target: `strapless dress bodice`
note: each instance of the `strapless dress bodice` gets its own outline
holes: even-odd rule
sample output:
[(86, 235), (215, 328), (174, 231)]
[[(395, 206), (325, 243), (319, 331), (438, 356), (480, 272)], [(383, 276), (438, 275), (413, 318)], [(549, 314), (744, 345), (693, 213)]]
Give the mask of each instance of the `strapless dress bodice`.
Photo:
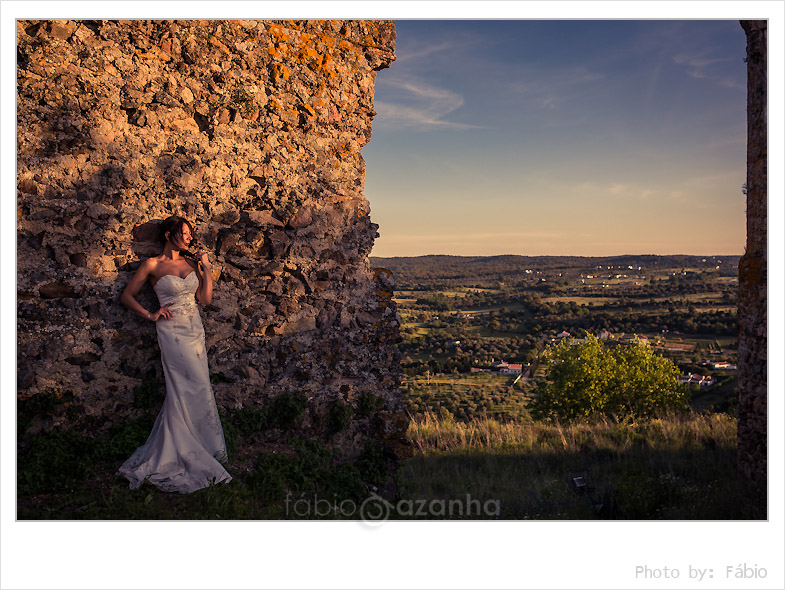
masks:
[(195, 293), (199, 284), (198, 278), (195, 271), (193, 271), (183, 279), (177, 275), (165, 275), (160, 278), (154, 286), (161, 307), (171, 304), (172, 307), (196, 306)]

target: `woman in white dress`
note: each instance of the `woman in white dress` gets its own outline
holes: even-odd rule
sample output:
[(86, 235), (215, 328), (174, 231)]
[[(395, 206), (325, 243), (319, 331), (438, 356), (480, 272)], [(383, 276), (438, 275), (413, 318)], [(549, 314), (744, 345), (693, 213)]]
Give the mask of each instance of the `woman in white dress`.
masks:
[[(191, 254), (187, 249), (193, 240), (191, 224), (182, 217), (172, 216), (160, 225), (160, 234), (164, 247), (162, 255), (145, 259), (123, 292), (120, 301), (139, 316), (155, 322), (166, 384), (166, 397), (148, 438), (119, 469), (118, 473), (129, 479), (131, 489), (138, 488), (145, 480), (165, 491), (192, 492), (218, 482), (229, 482), (231, 477), (222, 465), (227, 459), (225, 440), (209, 377), (203, 327), (196, 301), (208, 305), (212, 297), (211, 267), (206, 253)], [(147, 311), (135, 298), (147, 279), (151, 283), (158, 297), (160, 308), (154, 312)]]

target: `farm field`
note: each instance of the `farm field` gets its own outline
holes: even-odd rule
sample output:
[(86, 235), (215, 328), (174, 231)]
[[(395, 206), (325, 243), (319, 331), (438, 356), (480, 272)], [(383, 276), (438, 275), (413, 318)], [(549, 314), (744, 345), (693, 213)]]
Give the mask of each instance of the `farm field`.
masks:
[[(693, 390), (694, 409), (733, 411), (735, 373), (711, 370), (705, 361), (736, 362), (736, 298), (738, 257), (628, 257), (605, 258), (501, 257), (462, 259), (458, 257), (427, 257), (407, 259), (373, 259), (372, 264), (392, 269), (397, 282), (395, 297), (402, 323), (401, 349), (405, 396), (413, 416), (424, 411), (447, 412), (461, 421), (485, 415), (525, 418), (528, 395), (548, 371), (537, 360), (547, 344), (564, 332), (575, 338), (606, 331), (608, 346), (618, 346), (636, 336), (646, 337), (657, 353), (675, 362), (682, 372), (716, 377), (714, 390)], [(513, 387), (505, 377), (485, 381), (470, 373), (472, 367), (489, 369), (492, 362), (520, 363), (526, 376)]]
[(489, 417), (517, 419), (528, 419), (528, 413), (525, 408), (528, 402), (530, 389), (527, 384), (515, 376), (487, 374), (459, 374), (435, 376), (415, 376), (402, 382), (405, 399), (411, 412), (415, 414), (419, 413), (432, 412), (441, 417), (455, 417), (466, 420), (476, 417)]
[(576, 296), (565, 295), (567, 296), (555, 296), (542, 298), (543, 301), (547, 303), (553, 303), (558, 302), (569, 303), (573, 302), (579, 305), (589, 305), (593, 306), (600, 305), (606, 305), (610, 303), (617, 303), (619, 300), (615, 298), (596, 296), (598, 297)]

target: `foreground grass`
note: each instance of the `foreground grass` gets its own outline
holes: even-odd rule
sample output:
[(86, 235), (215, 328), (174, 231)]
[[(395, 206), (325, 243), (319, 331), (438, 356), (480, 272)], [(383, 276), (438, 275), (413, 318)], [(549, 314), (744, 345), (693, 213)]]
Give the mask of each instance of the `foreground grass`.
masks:
[[(291, 447), (275, 450), (258, 445), (235, 454), (226, 467), (233, 477), (232, 481), (211, 486), (190, 494), (167, 493), (147, 484), (136, 490), (129, 489), (128, 481), (114, 473), (123, 460), (101, 461), (88, 468), (80, 468), (78, 459), (67, 464), (69, 468), (78, 470), (84, 478), (62, 477), (46, 479), (39, 490), (32, 490), (22, 479), (18, 484), (17, 517), (22, 520), (34, 519), (103, 520), (178, 520), (186, 519), (265, 520), (312, 518), (342, 518), (341, 513), (311, 514), (293, 511), (291, 503), (299, 498), (341, 498), (358, 504), (369, 495), (368, 486), (374, 479), (373, 451), (365, 452), (356, 462), (344, 462), (337, 459), (335, 453), (317, 443), (295, 439)], [(29, 466), (21, 466), (20, 479), (29, 476)], [(57, 458), (48, 465), (62, 462)]]
[(149, 485), (130, 491), (127, 480), (116, 474), (116, 470), (147, 437), (154, 421), (152, 412), (115, 426), (107, 435), (89, 437), (73, 431), (53, 431), (31, 435), (25, 434), (33, 416), (54, 413), (62, 402), (61, 396), (42, 397), (29, 406), (23, 404), (18, 415), (18, 432), (23, 434), (18, 442), (17, 467), (17, 518), (22, 519), (242, 519), (335, 518), (346, 517), (342, 512), (311, 514), (293, 510), (290, 504), (301, 497), (343, 499), (358, 503), (368, 497), (371, 486), (386, 484), (385, 458), (380, 447), (369, 441), (355, 460), (347, 461), (323, 444), (303, 438), (299, 425), (305, 406), (302, 396), (284, 392), (265, 407), (248, 407), (221, 416), (230, 459), (226, 467), (234, 480), (214, 485), (191, 494), (165, 493)]
[[(766, 519), (766, 490), (748, 483), (736, 470), (736, 420), (725, 414), (690, 414), (666, 417), (639, 424), (621, 424), (602, 418), (588, 424), (565, 425), (515, 421), (501, 422), (489, 419), (477, 419), (467, 423), (441, 419), (429, 413), (413, 419), (408, 434), (419, 452), (402, 466), (398, 477), (401, 497), (442, 501), (470, 496), (483, 502), (498, 501), (500, 519), (674, 519), (683, 520)], [(580, 476), (589, 486), (578, 494), (571, 480)]]
[[(235, 416), (224, 423), (232, 459), (227, 467), (234, 480), (187, 495), (164, 493), (149, 485), (132, 491), (125, 480), (115, 475), (116, 467), (146, 438), (150, 425), (144, 420), (121, 427), (106, 439), (87, 439), (68, 433), (41, 435), (18, 454), (18, 519), (100, 519), (119, 520), (232, 519), (255, 520), (316, 518), (325, 519), (353, 519), (380, 514), (393, 519), (448, 518), (493, 519), (766, 519), (766, 490), (749, 484), (736, 471), (736, 420), (724, 414), (692, 414), (665, 417), (642, 424), (618, 424), (603, 418), (589, 424), (558, 425), (519, 420), (502, 422), (485, 418), (462, 423), (426, 413), (413, 418), (408, 432), (416, 453), (402, 464), (396, 476), (397, 496), (384, 510), (361, 514), (357, 510), (384, 481), (380, 449), (369, 446), (355, 462), (343, 462), (320, 444), (294, 438), (291, 445), (272, 447), (259, 437), (266, 422), (256, 415)], [(589, 485), (576, 494), (572, 481), (577, 477)], [(352, 510), (337, 509), (345, 501)], [(307, 503), (292, 506), (298, 498)]]

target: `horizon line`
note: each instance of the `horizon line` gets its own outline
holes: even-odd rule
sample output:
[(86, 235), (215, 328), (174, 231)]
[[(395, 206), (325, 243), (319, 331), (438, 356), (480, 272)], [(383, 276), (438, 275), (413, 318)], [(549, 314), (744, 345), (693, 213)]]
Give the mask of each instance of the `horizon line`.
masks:
[(667, 257), (680, 256), (703, 257), (741, 257), (745, 254), (732, 254), (728, 253), (720, 254), (688, 254), (684, 253), (670, 254), (640, 253), (627, 253), (600, 255), (570, 254), (494, 254), (487, 255), (435, 254), (404, 255), (382, 256), (370, 253), (368, 258), (416, 258), (425, 257), (444, 256), (464, 258), (487, 258), (507, 256), (532, 257), (562, 257), (585, 258), (605, 258), (623, 256), (650, 256)]

